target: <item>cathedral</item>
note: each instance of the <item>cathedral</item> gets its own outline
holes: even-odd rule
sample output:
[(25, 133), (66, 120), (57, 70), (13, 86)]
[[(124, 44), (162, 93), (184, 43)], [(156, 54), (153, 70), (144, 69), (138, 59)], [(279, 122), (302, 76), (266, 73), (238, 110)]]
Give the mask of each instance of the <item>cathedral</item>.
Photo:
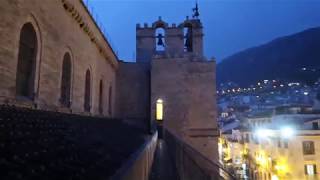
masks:
[(184, 21), (178, 24), (169, 24), (160, 18), (151, 24), (136, 24), (136, 62), (128, 62), (119, 59), (82, 0), (2, 0), (0, 4), (0, 112), (0, 171), (5, 168), (5, 173), (0, 173), (0, 179), (68, 179), (148, 179), (154, 159), (158, 140), (167, 144), (175, 168), (180, 179), (212, 179), (219, 177), (218, 152), (218, 132), (216, 120), (216, 89), (215, 60), (204, 57), (203, 48), (203, 26), (199, 18), (198, 5), (194, 10), (192, 18), (187, 17)]

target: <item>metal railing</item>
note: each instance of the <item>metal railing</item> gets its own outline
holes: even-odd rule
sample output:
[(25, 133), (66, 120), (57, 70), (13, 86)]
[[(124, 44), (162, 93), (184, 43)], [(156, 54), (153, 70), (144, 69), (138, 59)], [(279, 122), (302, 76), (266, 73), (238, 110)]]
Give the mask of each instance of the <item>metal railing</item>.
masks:
[(231, 180), (236, 179), (234, 175), (227, 171), (223, 166), (223, 165), (218, 162), (214, 162), (206, 157), (201, 153), (197, 150), (192, 147), (188, 144), (184, 142), (174, 135), (167, 130), (164, 130), (164, 139), (168, 146), (169, 152), (171, 156), (175, 163), (178, 173), (180, 179), (185, 180), (196, 180), (194, 179), (213, 180), (220, 179), (227, 180)]
[(85, 6), (86, 7), (88, 12), (94, 21), (97, 27), (100, 31), (106, 40), (107, 40), (111, 47), (114, 51), (117, 57), (118, 55), (118, 50), (113, 42), (111, 37), (107, 32), (105, 27), (101, 20), (99, 18), (99, 13), (95, 11), (93, 3), (89, 0), (79, 0), (82, 1)]

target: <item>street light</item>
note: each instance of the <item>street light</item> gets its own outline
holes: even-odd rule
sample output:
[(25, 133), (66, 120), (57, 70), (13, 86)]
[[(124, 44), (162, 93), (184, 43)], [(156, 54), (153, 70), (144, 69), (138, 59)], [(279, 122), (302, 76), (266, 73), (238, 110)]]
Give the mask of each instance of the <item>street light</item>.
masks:
[(281, 127), (281, 131), (280, 129), (282, 137), (287, 138), (291, 138), (294, 134), (294, 130), (290, 127), (283, 127), (282, 129)]

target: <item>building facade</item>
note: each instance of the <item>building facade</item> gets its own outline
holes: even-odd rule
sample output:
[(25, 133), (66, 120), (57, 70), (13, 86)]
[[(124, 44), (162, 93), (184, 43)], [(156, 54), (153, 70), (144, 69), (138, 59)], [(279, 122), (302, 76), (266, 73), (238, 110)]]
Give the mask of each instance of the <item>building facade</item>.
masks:
[(289, 114), (285, 115), (279, 115), (275, 116), (267, 122), (262, 119), (261, 123), (256, 118), (255, 123), (251, 122), (251, 128), (246, 130), (242, 129), (232, 131), (232, 133), (223, 134), (219, 144), (220, 154), (220, 159), (225, 163), (227, 167), (231, 167), (238, 176), (244, 178), (269, 180), (284, 179), (319, 179), (318, 169), (320, 165), (319, 160), (320, 156), (319, 151), (320, 140), (319, 127), (319, 114)]
[(113, 106), (116, 89), (116, 71), (118, 66), (117, 57), (101, 32), (93, 20), (82, 1), (47, 0), (39, 2), (38, 0), (24, 1), (2, 1), (1, 6), (0, 27), (1, 31), (0, 36), (1, 39), (0, 54), (1, 69), (0, 74), (0, 91), (1, 103), (5, 103), (41, 109), (98, 115), (112, 116), (114, 110)]
[(136, 26), (137, 50), (136, 62), (130, 63), (119, 60), (106, 38), (99, 28), (82, 0), (30, 0), (26, 1), (14, 0), (6, 0), (0, 2), (0, 104), (5, 104), (34, 109), (104, 117), (118, 118), (135, 125), (154, 131), (156, 125), (161, 125), (165, 131), (191, 147), (204, 159), (216, 162), (218, 155), (217, 149), (218, 133), (216, 118), (216, 111), (215, 60), (207, 60), (203, 54), (203, 26), (198, 16), (191, 19), (187, 18), (179, 25), (174, 24), (170, 26), (160, 18), (150, 26), (146, 24)]

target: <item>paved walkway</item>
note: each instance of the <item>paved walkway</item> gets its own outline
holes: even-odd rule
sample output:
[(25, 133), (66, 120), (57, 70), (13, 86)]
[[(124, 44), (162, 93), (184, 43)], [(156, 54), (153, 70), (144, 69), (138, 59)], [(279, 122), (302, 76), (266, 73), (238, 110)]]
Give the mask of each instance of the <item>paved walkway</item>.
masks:
[(162, 139), (159, 139), (158, 141), (157, 148), (155, 154), (154, 163), (153, 161), (152, 169), (150, 175), (149, 180), (178, 180), (178, 176), (177, 176), (175, 167), (172, 160), (169, 155), (168, 150), (166, 145)]

